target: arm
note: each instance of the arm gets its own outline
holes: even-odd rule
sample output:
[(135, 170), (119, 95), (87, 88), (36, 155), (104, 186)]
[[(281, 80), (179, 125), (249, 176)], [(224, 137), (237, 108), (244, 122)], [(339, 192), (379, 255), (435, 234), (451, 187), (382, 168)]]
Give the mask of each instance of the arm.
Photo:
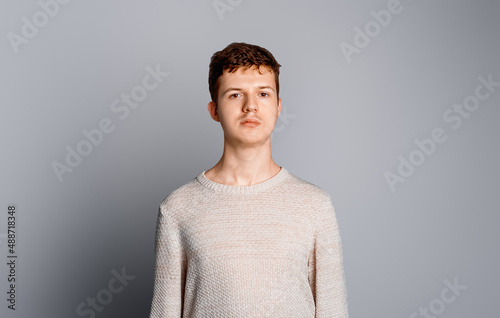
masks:
[(316, 311), (315, 318), (348, 318), (347, 292), (343, 266), (342, 243), (334, 208), (329, 197), (329, 201), (320, 212), (318, 216), (314, 245), (309, 257), (309, 280), (313, 294), (316, 306)]
[(171, 215), (160, 206), (156, 228), (155, 249), (155, 272), (153, 297), (150, 315), (150, 318), (169, 318), (173, 317), (178, 318), (182, 317), (184, 287), (187, 261), (186, 256), (182, 248), (180, 236), (180, 230), (177, 222)]

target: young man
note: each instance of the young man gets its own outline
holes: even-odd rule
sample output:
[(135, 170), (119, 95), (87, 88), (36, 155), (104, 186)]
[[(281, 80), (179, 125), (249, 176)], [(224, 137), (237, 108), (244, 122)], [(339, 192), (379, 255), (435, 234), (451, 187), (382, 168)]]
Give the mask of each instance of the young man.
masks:
[(261, 47), (244, 43), (233, 43), (212, 56), (209, 71), (209, 88), (212, 100), (207, 107), (212, 118), (221, 124), (224, 134), (224, 148), (222, 156), (217, 164), (168, 195), (161, 204), (158, 217), (155, 247), (156, 256), (154, 292), (150, 318), (183, 317), (232, 317), (343, 318), (348, 317), (347, 294), (343, 266), (341, 237), (330, 195), (317, 186), (297, 177), (273, 161), (271, 151), (271, 135), (281, 110), (278, 78), (280, 65), (269, 51)]

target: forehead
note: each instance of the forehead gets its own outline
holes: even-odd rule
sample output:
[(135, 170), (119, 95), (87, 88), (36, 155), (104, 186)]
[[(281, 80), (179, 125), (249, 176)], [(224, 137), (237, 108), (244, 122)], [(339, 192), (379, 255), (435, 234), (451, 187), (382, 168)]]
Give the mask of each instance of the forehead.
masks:
[(222, 75), (219, 78), (220, 87), (239, 85), (241, 86), (248, 85), (259, 85), (264, 83), (268, 85), (275, 87), (275, 79), (274, 72), (269, 67), (263, 66), (258, 67), (253, 65), (251, 68), (241, 67), (230, 73), (227, 69), (224, 70)]

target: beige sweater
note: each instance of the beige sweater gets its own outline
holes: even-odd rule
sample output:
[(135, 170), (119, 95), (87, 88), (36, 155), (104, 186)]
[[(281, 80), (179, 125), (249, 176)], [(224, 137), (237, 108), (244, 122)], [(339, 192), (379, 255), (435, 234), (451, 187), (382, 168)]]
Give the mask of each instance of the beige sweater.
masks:
[(249, 186), (234, 186), (217, 183), (205, 177), (204, 171), (191, 181), (170, 193), (160, 205), (156, 234), (155, 250), (156, 254), (154, 291), (150, 318), (182, 317), (237, 318), (267, 317), (308, 318), (348, 318), (347, 296), (342, 257), (342, 245), (338, 225), (330, 196), (320, 188), (297, 177), (282, 167), (278, 173), (265, 181)]

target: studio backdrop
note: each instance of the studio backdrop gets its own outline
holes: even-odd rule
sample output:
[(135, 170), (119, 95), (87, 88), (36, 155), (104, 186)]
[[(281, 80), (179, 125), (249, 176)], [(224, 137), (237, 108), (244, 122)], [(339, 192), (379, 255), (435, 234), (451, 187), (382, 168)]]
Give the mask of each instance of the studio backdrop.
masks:
[(272, 135), (273, 160), (294, 174), (321, 187), (332, 196), (342, 237), (350, 316), (392, 318), (440, 317), (459, 318), (498, 317), (500, 255), (499, 251), (500, 105), (500, 2), (492, 0), (261, 1), (239, 0), (168, 1), (125, 1), (27, 0), (2, 1), (0, 11), (1, 48), (0, 181), (0, 314), (1, 318), (148, 317), (153, 294), (155, 229), (160, 203), (169, 193), (214, 165), (223, 153), (222, 127), (209, 116), (208, 67), (212, 54), (234, 41), (255, 44), (270, 50), (281, 65), (280, 92), (283, 108)]

